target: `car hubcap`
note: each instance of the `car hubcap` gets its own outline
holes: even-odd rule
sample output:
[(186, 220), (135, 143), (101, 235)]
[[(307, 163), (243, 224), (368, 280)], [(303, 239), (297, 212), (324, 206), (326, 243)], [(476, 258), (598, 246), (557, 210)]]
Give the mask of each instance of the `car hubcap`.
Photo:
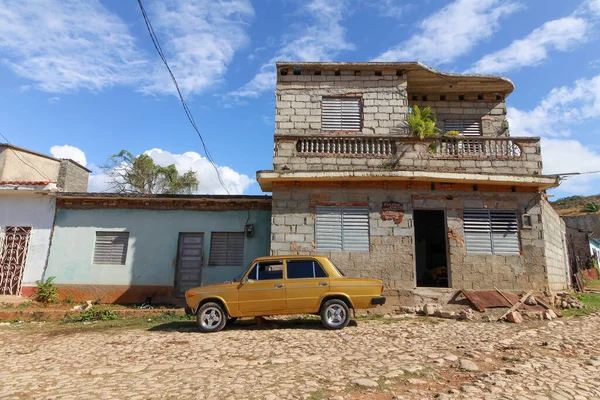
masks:
[(326, 313), (328, 323), (332, 326), (338, 326), (343, 324), (346, 318), (346, 312), (344, 308), (339, 305), (335, 304), (328, 307)]
[(211, 307), (204, 310), (201, 316), (200, 320), (203, 327), (210, 329), (218, 326), (222, 319), (222, 315), (220, 311), (216, 308)]

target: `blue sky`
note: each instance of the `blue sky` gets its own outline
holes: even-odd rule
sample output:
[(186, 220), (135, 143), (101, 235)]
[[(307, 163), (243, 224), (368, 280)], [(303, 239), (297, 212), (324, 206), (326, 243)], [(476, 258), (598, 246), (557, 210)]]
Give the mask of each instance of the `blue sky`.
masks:
[[(501, 74), (513, 80), (517, 88), (507, 99), (512, 136), (543, 136), (544, 173), (600, 171), (600, 0), (565, 1), (557, 0), (468, 0), (415, 2), (387, 0), (184, 0), (160, 1), (148, 0), (144, 3), (166, 55), (225, 182), (231, 193), (261, 193), (254, 179), (255, 171), (272, 167), (275, 60), (324, 61), (419, 61), (444, 71)], [(125, 148), (135, 154), (147, 152), (159, 163), (175, 163), (182, 172), (190, 168), (198, 171), (202, 193), (223, 193), (215, 174), (202, 152), (201, 143), (185, 117), (168, 76), (150, 41), (136, 1), (8, 0), (0, 3), (0, 131), (14, 144), (82, 162), (94, 171), (90, 181), (90, 190), (104, 190), (106, 178), (99, 168), (109, 156)], [(555, 196), (600, 193), (600, 175), (586, 175), (566, 180)]]

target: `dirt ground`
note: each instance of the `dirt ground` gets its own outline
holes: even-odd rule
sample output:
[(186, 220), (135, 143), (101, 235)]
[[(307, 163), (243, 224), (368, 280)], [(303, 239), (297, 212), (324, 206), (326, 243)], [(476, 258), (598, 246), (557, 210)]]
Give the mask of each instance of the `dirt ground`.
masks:
[(3, 323), (0, 327), (0, 399), (336, 399), (419, 399), (430, 398), (507, 399), (600, 399), (600, 313), (588, 316), (515, 324), (488, 322), (462, 322), (421, 317), (400, 317), (373, 319), (359, 319), (341, 331), (326, 331), (318, 320), (272, 321), (258, 326), (252, 319), (239, 321), (219, 333), (205, 334), (198, 332), (193, 321), (171, 320), (103, 321), (96, 323)]

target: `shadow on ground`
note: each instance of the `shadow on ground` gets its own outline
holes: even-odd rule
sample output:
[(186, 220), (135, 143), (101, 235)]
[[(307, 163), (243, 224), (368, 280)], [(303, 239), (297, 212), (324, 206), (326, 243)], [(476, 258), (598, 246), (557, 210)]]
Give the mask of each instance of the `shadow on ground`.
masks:
[[(290, 320), (266, 320), (258, 324), (254, 319), (246, 319), (244, 320), (239, 320), (233, 323), (228, 323), (224, 330), (246, 330), (250, 331), (259, 330), (289, 329), (302, 330), (326, 330), (320, 320), (300, 320), (296, 319)], [(170, 332), (174, 331), (183, 332), (196, 332), (201, 333), (195, 321), (178, 321), (174, 322), (170, 322), (154, 326), (148, 329), (148, 331), (159, 332)], [(347, 327), (354, 327), (358, 325), (357, 321), (351, 320)]]

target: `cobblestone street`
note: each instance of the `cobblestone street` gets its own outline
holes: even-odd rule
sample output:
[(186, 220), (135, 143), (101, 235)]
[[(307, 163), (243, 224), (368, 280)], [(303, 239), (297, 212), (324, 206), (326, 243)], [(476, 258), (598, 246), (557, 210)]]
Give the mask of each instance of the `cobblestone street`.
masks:
[(327, 331), (316, 321), (297, 322), (278, 321), (258, 327), (254, 321), (241, 321), (218, 334), (203, 334), (196, 331), (193, 322), (115, 328), (75, 324), (34, 326), (28, 323), (0, 327), (0, 399), (338, 399), (484, 398), (489, 399), (600, 399), (600, 315), (523, 324), (461, 322), (419, 317), (375, 320), (361, 320), (341, 331)]

